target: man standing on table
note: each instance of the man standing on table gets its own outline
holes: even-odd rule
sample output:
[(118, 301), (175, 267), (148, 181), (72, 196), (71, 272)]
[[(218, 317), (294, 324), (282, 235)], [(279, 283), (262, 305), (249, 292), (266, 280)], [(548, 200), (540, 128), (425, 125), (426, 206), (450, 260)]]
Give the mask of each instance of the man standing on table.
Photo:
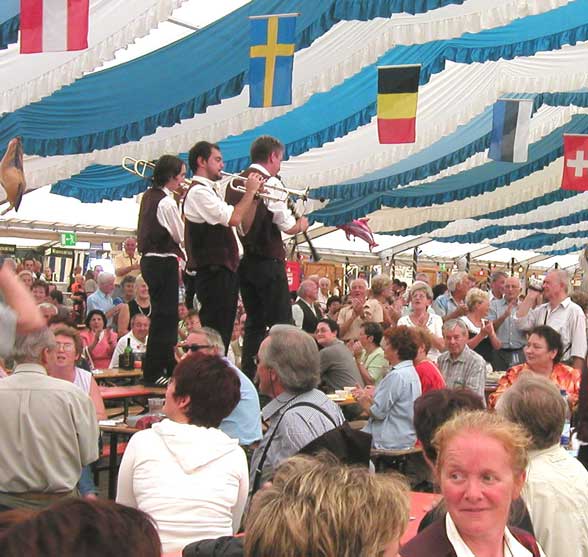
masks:
[[(288, 324), (292, 322), (292, 312), (285, 266), (285, 250), (280, 233), (295, 234), (303, 232), (308, 228), (308, 220), (304, 217), (296, 219), (287, 205), (286, 200), (264, 199), (256, 200), (243, 221), (240, 232), (244, 250), (244, 254), (239, 267), (239, 275), (241, 294), (247, 318), (245, 328), (242, 362), (242, 370), (252, 379), (256, 369), (253, 360), (268, 328), (276, 324)], [(270, 136), (261, 136), (253, 142), (250, 150), (251, 166), (244, 172), (246, 176), (256, 171), (266, 178), (265, 184), (268, 188), (268, 195), (274, 198), (281, 195), (270, 186), (284, 187), (278, 176), (284, 153), (284, 145), (277, 139)], [(233, 205), (239, 197), (238, 193), (227, 189), (227, 198)]]
[(246, 212), (250, 207), (261, 184), (261, 178), (258, 172), (253, 173), (246, 179), (245, 186), (246, 192), (235, 206), (227, 204), (214, 181), (220, 180), (223, 167), (222, 155), (218, 146), (205, 141), (200, 141), (193, 146), (189, 153), (189, 164), (194, 174), (193, 183), (186, 195), (183, 205), (183, 211), (185, 218), (185, 243), (188, 259), (187, 268), (188, 272), (196, 271), (195, 280), (196, 295), (201, 305), (199, 315), (202, 325), (213, 328), (221, 334), (226, 352), (229, 345), (236, 314), (239, 285), (237, 271), (239, 263), (239, 253), (236, 239), (232, 227), (240, 224)]

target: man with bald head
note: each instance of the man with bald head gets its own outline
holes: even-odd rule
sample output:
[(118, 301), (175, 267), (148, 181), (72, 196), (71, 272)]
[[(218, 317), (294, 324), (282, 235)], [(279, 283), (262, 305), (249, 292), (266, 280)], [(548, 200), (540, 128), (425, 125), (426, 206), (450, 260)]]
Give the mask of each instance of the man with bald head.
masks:
[(373, 321), (379, 323), (383, 323), (383, 311), (378, 301), (374, 299), (367, 300), (367, 294), (368, 286), (366, 281), (362, 278), (357, 278), (350, 283), (349, 304), (341, 308), (337, 320), (340, 329), (339, 336), (343, 341), (358, 340), (359, 336), (361, 324), (366, 320)]
[(523, 349), (526, 344), (525, 334), (516, 326), (515, 321), (519, 301), (518, 299), (521, 288), (519, 278), (505, 276), (502, 285), (503, 296), (491, 299), (488, 315), (488, 320), (492, 321), (498, 338), (501, 342), (501, 349), (493, 351), (492, 365), (494, 370), (506, 370), (515, 365), (524, 363), (525, 359)]
[(322, 317), (322, 312), (317, 302), (318, 294), (318, 287), (315, 281), (307, 279), (300, 284), (298, 291), (298, 298), (296, 302), (292, 307), (292, 314), (295, 325), (310, 334), (314, 334), (318, 322)]
[(328, 299), (330, 295), (330, 285), (331, 287), (330, 279), (326, 277), (321, 277), (318, 282), (319, 289), (318, 294), (318, 298), (317, 300), (320, 306), (323, 314), (327, 311), (326, 304)]
[(568, 294), (569, 280), (567, 272), (563, 270), (552, 270), (547, 273), (543, 282), (543, 297), (544, 303), (533, 309), (541, 293), (534, 289), (529, 289), (525, 300), (520, 304), (516, 314), (516, 326), (523, 331), (527, 331), (539, 325), (546, 325), (551, 327), (561, 335), (563, 347), (562, 361), (571, 365), (575, 368), (581, 370), (586, 356), (587, 348), (586, 325), (586, 317), (582, 309), (570, 299)]
[(114, 257), (113, 263), (115, 271), (115, 282), (117, 287), (119, 287), (123, 278), (127, 276), (132, 276), (136, 278), (140, 273), (140, 255), (136, 252), (137, 244), (137, 239), (130, 237), (123, 242), (123, 251)]

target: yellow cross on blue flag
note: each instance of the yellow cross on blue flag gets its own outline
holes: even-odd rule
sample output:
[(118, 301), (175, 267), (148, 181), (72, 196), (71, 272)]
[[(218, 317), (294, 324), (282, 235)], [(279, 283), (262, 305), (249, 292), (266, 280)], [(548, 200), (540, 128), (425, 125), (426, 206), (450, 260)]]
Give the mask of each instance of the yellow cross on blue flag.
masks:
[(250, 18), (251, 28), (250, 65), (249, 71), (250, 107), (264, 107), (290, 105), (292, 101), (292, 79), (293, 61), (295, 49), (295, 31), (297, 14), (279, 14), (275, 15), (254, 16)]

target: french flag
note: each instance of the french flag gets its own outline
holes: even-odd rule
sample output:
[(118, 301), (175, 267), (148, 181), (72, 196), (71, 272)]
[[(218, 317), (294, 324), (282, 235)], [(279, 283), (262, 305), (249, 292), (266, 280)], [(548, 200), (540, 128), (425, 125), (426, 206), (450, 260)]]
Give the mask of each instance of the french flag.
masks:
[(21, 36), (21, 53), (31, 53), (82, 50), (88, 48), (88, 32), (89, 0), (21, 0), (20, 22)]
[(527, 162), (528, 156), (528, 146), (530, 123), (533, 101), (529, 99), (499, 99), (495, 104), (493, 110), (493, 124), (489, 154), (489, 158), (498, 161), (517, 163)]

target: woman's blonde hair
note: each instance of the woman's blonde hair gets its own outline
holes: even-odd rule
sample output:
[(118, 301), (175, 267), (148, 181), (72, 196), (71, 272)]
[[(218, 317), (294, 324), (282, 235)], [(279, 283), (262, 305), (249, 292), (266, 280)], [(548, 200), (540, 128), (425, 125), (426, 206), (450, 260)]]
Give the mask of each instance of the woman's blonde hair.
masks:
[(437, 473), (439, 477), (443, 468), (447, 446), (454, 439), (462, 435), (470, 433), (476, 433), (492, 438), (501, 443), (511, 458), (511, 464), (514, 475), (519, 475), (525, 471), (528, 461), (528, 449), (530, 445), (530, 437), (524, 428), (511, 422), (499, 414), (485, 411), (460, 412), (440, 427), (433, 438), (433, 445), (438, 455), (436, 465)]
[(409, 513), (408, 486), (403, 478), (396, 474), (372, 474), (365, 468), (343, 466), (330, 454), (322, 454), (317, 457), (295, 456), (280, 466), (275, 475), (271, 487), (261, 490), (255, 497), (247, 520), (245, 542), (245, 557), (286, 557), (380, 557), (390, 543), (399, 540), (407, 526)]
[(409, 290), (409, 299), (412, 298), (413, 294), (419, 291), (423, 291), (429, 300), (433, 300), (433, 292), (431, 287), (426, 283), (422, 281), (415, 281), (411, 286)]
[(489, 300), (489, 296), (488, 293), (478, 288), (471, 288), (468, 292), (465, 298), (465, 301), (468, 311), (473, 311), (476, 305), (482, 302)]
[(388, 276), (380, 274), (372, 278), (370, 287), (372, 292), (373, 296), (378, 296), (382, 294), (391, 284), (391, 280)]

